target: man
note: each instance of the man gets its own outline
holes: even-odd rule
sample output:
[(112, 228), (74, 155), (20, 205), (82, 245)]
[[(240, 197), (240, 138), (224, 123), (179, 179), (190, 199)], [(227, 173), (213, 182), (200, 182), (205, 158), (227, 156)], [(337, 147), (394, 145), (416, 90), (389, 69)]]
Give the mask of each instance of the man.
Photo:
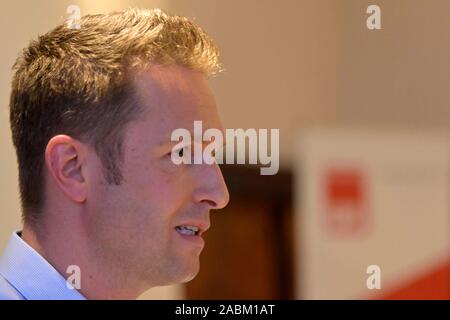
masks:
[(151, 287), (190, 281), (199, 272), (199, 255), (204, 245), (201, 235), (210, 227), (209, 210), (223, 208), (228, 203), (229, 195), (218, 164), (174, 164), (171, 156), (176, 143), (171, 141), (171, 133), (178, 128), (192, 128), (193, 120), (201, 120), (205, 128), (222, 128), (212, 93), (205, 78), (219, 71), (218, 50), (204, 32), (187, 18), (167, 14), (159, 10), (132, 10), (123, 12), (82, 17), (79, 29), (62, 25), (33, 41), (16, 62), (10, 104), (10, 117), (13, 140), (18, 155), (19, 181), (24, 225), (22, 231), (13, 234), (0, 261), (0, 299), (134, 299)]

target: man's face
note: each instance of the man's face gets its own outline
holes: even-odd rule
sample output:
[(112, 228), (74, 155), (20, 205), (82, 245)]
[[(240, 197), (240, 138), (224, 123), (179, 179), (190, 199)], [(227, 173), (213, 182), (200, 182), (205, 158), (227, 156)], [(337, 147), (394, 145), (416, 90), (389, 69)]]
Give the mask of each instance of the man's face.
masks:
[(202, 120), (204, 129), (217, 128), (223, 131), (213, 96), (202, 73), (173, 65), (156, 67), (150, 71), (137, 74), (135, 82), (139, 99), (144, 112), (141, 118), (129, 124), (124, 134), (122, 171), (123, 181), (121, 185), (107, 185), (99, 169), (91, 189), (86, 203), (89, 213), (87, 223), (90, 240), (97, 248), (99, 257), (108, 261), (117, 270), (122, 270), (128, 275), (137, 278), (145, 285), (166, 285), (172, 283), (190, 281), (199, 271), (199, 256), (204, 244), (202, 238), (197, 235), (184, 235), (177, 230), (179, 226), (194, 226), (206, 230), (210, 225), (210, 209), (224, 208), (229, 200), (228, 192), (219, 168), (216, 164), (187, 164), (175, 165), (171, 160), (172, 147), (178, 143), (171, 141), (171, 132), (178, 128), (185, 128), (192, 131), (194, 120)]

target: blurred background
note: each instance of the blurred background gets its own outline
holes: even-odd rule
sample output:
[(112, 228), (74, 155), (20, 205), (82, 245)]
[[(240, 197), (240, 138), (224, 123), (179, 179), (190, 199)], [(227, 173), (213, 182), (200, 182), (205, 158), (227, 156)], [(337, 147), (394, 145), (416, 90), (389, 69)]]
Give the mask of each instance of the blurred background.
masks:
[[(155, 288), (143, 295), (142, 299), (407, 299), (450, 299), (450, 178), (450, 1), (444, 0), (372, 0), (244, 0), (165, 0), (27, 1), (17, 0), (2, 3), (0, 10), (0, 36), (3, 44), (0, 54), (0, 201), (2, 208), (0, 218), (0, 248), (4, 247), (12, 231), (21, 227), (15, 152), (12, 145), (8, 117), (8, 105), (12, 65), (19, 52), (33, 39), (65, 20), (67, 6), (74, 4), (79, 6), (82, 14), (103, 13), (125, 9), (129, 7), (160, 8), (192, 18), (209, 33), (220, 49), (225, 72), (210, 81), (226, 128), (280, 128), (280, 172), (273, 176), (261, 176), (257, 166), (227, 165), (222, 168), (232, 198), (229, 206), (212, 216), (212, 227), (206, 235), (206, 246), (201, 257), (201, 271), (193, 281), (185, 285)], [(374, 12), (366, 12), (370, 5), (377, 5), (381, 29), (368, 29), (367, 21), (374, 23)]]

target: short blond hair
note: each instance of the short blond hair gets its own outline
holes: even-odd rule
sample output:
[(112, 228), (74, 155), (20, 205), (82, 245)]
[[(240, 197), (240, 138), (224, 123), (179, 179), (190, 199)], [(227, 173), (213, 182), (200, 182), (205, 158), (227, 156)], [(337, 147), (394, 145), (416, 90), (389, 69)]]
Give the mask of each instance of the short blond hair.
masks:
[(122, 137), (125, 125), (139, 116), (141, 110), (134, 96), (134, 89), (129, 77), (132, 71), (146, 69), (155, 64), (179, 64), (202, 72), (206, 77), (221, 71), (218, 49), (204, 31), (189, 19), (159, 10), (130, 9), (122, 12), (82, 16), (79, 29), (69, 28), (66, 24), (60, 25), (31, 43), (18, 58), (13, 67), (15, 71), (10, 100), (10, 123), (19, 166), (19, 181), (23, 218), (35, 220), (36, 216), (26, 216), (32, 213), (36, 214), (42, 210), (44, 195), (44, 151), (49, 140), (56, 134), (67, 134), (93, 145), (103, 164), (106, 179), (109, 183), (120, 184), (122, 179), (120, 170)]

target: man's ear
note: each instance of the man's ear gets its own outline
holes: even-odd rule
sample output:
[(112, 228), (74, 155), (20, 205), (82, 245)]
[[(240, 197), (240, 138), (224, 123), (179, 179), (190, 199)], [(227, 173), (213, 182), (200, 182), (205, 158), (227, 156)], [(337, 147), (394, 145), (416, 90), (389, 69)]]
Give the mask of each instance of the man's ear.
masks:
[(84, 144), (66, 135), (58, 135), (51, 138), (46, 146), (45, 155), (45, 161), (46, 167), (50, 175), (62, 191), (73, 201), (80, 203), (86, 201), (87, 191), (86, 178), (83, 174), (83, 169), (86, 171), (84, 167), (86, 163), (88, 149)]

